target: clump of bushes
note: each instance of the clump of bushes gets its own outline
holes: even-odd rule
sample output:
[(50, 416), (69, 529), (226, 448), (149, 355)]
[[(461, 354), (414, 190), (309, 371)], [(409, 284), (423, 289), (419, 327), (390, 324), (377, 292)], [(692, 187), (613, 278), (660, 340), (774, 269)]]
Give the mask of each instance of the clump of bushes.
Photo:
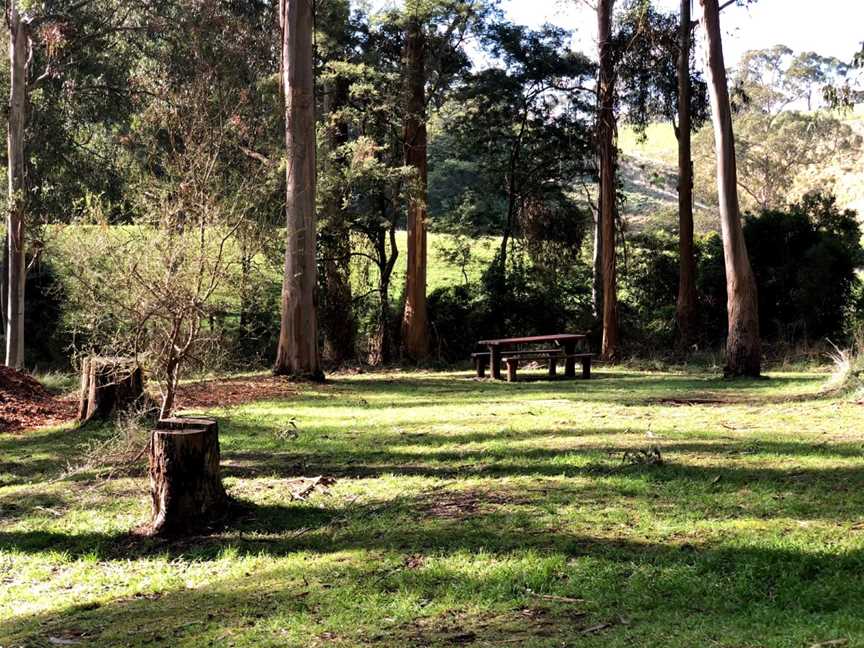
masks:
[(434, 346), (440, 360), (447, 362), (465, 361), (475, 349), (478, 340), (515, 335), (530, 335), (569, 331), (589, 331), (593, 323), (590, 288), (591, 282), (590, 270), (582, 261), (554, 267), (534, 261), (528, 254), (512, 254), (506, 276), (502, 278), (495, 263), (481, 280), (461, 286), (439, 289), (430, 294), (428, 308)]
[(854, 211), (838, 209), (834, 196), (816, 193), (808, 195), (785, 211), (768, 211), (746, 218), (744, 232), (759, 290), (760, 324), (763, 336), (770, 340), (812, 340), (842, 335), (847, 311), (851, 305), (855, 287), (859, 282), (855, 272), (864, 262), (864, 251), (861, 246), (861, 231)]
[[(783, 211), (771, 210), (744, 218), (744, 233), (759, 292), (760, 324), (762, 337), (766, 342), (799, 343), (826, 339), (845, 341), (864, 315), (864, 288), (856, 272), (864, 263), (860, 228), (854, 211), (840, 209), (832, 195), (813, 193)], [(622, 268), (621, 291), (621, 314), (625, 340), (637, 354), (648, 349), (671, 348), (674, 342), (678, 270), (676, 237), (667, 232), (660, 231), (633, 236), (628, 242), (627, 262)], [(708, 347), (721, 345), (726, 335), (726, 290), (722, 239), (713, 232), (697, 241), (697, 279), (700, 344)]]

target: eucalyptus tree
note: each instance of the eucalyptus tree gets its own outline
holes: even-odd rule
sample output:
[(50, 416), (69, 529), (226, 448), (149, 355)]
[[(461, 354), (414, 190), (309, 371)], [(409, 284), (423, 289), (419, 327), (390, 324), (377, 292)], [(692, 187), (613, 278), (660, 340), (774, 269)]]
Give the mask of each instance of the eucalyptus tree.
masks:
[(830, 186), (834, 181), (831, 168), (839, 164), (854, 162), (861, 149), (861, 139), (849, 125), (829, 111), (803, 111), (805, 101), (813, 91), (808, 79), (821, 59), (827, 67), (815, 77), (827, 80), (839, 73), (833, 63), (812, 53), (797, 55), (783, 44), (768, 48), (747, 51), (731, 73), (737, 93), (743, 98), (734, 116), (740, 197), (744, 208), (761, 210), (782, 209), (817, 184)]
[(613, 362), (620, 359), (620, 336), (617, 297), (617, 270), (616, 247), (617, 201), (616, 191), (617, 181), (617, 154), (616, 143), (617, 123), (615, 106), (616, 60), (612, 28), (613, 20), (614, 0), (598, 0), (597, 5), (599, 69), (597, 91), (598, 112), (597, 117), (597, 145), (600, 182), (599, 189), (599, 211), (598, 246), (601, 251), (602, 283), (602, 335), (601, 358)]
[(130, 76), (134, 56), (129, 56), (129, 43), (147, 32), (146, 17), (158, 0), (134, 3), (111, 0), (85, 0), (67, 3), (39, 3), (10, 0), (4, 4), (9, 40), (9, 95), (7, 117), (8, 185), (3, 287), (0, 293), (5, 300), (4, 334), (6, 345), (5, 364), (20, 368), (24, 361), (25, 280), (28, 270), (38, 259), (42, 248), (38, 240), (29, 240), (39, 223), (74, 210), (69, 208), (87, 192), (117, 195), (124, 182), (113, 171), (106, 132), (129, 118)]
[(693, 87), (690, 70), (692, 44), (691, 9), (692, 0), (681, 0), (677, 64), (678, 122), (676, 129), (678, 144), (679, 253), (679, 282), (676, 306), (676, 318), (681, 346), (687, 349), (695, 334), (697, 297), (696, 284), (696, 258), (694, 244), (693, 199), (694, 178), (693, 174), (691, 130), (694, 124), (691, 102)]
[(313, 0), (280, 0), (279, 19), (282, 32), (282, 79), (285, 103), (286, 189), (286, 249), (283, 281), (281, 326), (274, 373), (321, 381), (324, 377), (321, 366), (319, 345), (316, 290), (317, 286), (316, 247), (316, 141), (313, 48), (314, 17)]
[(761, 342), (759, 324), (757, 288), (742, 230), (738, 194), (736, 158), (731, 106), (723, 50), (718, 0), (700, 0), (703, 14), (702, 23), (706, 40), (706, 66), (708, 75), (717, 162), (717, 183), (726, 275), (728, 325), (725, 372), (727, 376), (759, 376), (761, 371)]
[(482, 21), (495, 4), (486, 0), (407, 0), (399, 18), (404, 34), (404, 113), (403, 132), (404, 164), (414, 170), (416, 187), (407, 212), (407, 266), (401, 339), (404, 356), (413, 360), (421, 360), (429, 354), (429, 339), (426, 297), (428, 207), (428, 141), (427, 122), (430, 103), (441, 103), (443, 94), (456, 73), (468, 66), (468, 59), (464, 52), (463, 45), (473, 26)]
[(623, 118), (635, 128), (639, 136), (643, 136), (646, 126), (657, 119), (672, 121), (678, 144), (679, 262), (679, 282), (676, 315), (679, 343), (685, 349), (694, 338), (697, 300), (693, 215), (693, 172), (691, 136), (708, 118), (707, 101), (707, 88), (700, 74), (691, 64), (694, 49), (691, 18), (691, 0), (682, 0), (680, 14), (659, 12), (650, 0), (632, 0), (621, 17), (616, 39), (621, 50), (619, 68), (619, 97)]
[(849, 66), (835, 57), (827, 57), (811, 51), (796, 54), (787, 70), (787, 74), (792, 82), (797, 86), (806, 103), (808, 112), (812, 110), (814, 94), (820, 97), (824, 87), (837, 83), (845, 78), (849, 70)]
[(24, 139), (25, 135), (28, 86), (28, 71), (32, 46), (30, 20), (22, 14), (17, 0), (13, 0), (6, 5), (6, 19), (9, 30), (10, 86), (7, 120), (8, 180), (7, 217), (6, 233), (8, 249), (6, 264), (8, 275), (5, 295), (7, 312), (6, 319), (6, 345), (5, 364), (19, 370), (24, 363), (24, 292), (26, 279), (25, 228), (27, 217), (25, 149)]

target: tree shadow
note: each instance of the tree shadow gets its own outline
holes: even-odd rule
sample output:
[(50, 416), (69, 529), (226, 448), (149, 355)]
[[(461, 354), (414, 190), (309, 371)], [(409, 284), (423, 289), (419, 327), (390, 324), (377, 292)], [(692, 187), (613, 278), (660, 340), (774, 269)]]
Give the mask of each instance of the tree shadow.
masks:
[[(234, 534), (173, 544), (130, 545), (121, 538), (92, 534), (81, 537), (79, 552), (94, 552), (99, 560), (126, 560), (158, 553), (198, 560), (221, 553), (226, 547), (251, 555), (284, 556), (301, 553), (321, 560), (260, 570), (253, 575), (220, 579), (203, 587), (129, 596), (99, 605), (79, 605), (0, 621), (0, 635), (15, 644), (69, 631), (86, 631), (89, 645), (121, 645), (132, 637), (164, 645), (193, 639), (205, 643), (228, 629), (238, 633), (275, 630), (266, 619), (311, 613), (314, 619), (338, 617), (353, 609), (370, 615), (376, 622), (334, 630), (347, 642), (405, 645), (405, 636), (416, 637), (416, 622), (391, 626), (379, 620), (389, 612), (373, 609), (391, 597), (438, 602), (455, 608), (503, 608), (517, 615), (525, 605), (536, 606), (545, 592), (586, 599), (587, 616), (578, 623), (572, 623), (572, 604), (554, 604), (552, 631), (559, 645), (563, 637), (583, 641), (586, 626), (614, 619), (605, 639), (630, 637), (635, 629), (646, 633), (642, 645), (659, 645), (671, 634), (695, 632), (691, 645), (704, 645), (720, 633), (730, 645), (750, 645), (755, 638), (781, 638), (839, 626), (864, 636), (863, 549), (819, 553), (799, 548), (716, 542), (644, 541), (569, 531), (565, 520), (550, 526), (548, 518), (533, 513), (533, 502), (520, 493), (488, 493), (489, 504), (454, 517), (443, 517), (428, 496), (402, 498), (386, 506), (364, 505), (350, 511), (257, 507), (252, 518), (239, 522)], [(463, 619), (479, 642), (501, 640), (504, 618), (476, 626)], [(557, 572), (544, 576), (532, 567), (538, 556), (559, 556)], [(478, 572), (462, 562), (479, 551), (497, 567)], [(29, 542), (55, 542), (54, 551), (70, 551), (65, 539), (31, 532)], [(0, 545), (25, 545), (25, 534), (0, 534)], [(328, 562), (327, 558), (348, 551), (359, 552), (355, 561)], [(406, 556), (435, 557), (430, 567), (402, 560)], [(523, 618), (527, 639), (542, 637), (538, 628)], [(563, 500), (580, 494), (565, 486), (555, 497)], [(413, 616), (431, 621), (441, 613), (419, 610)], [(446, 632), (430, 638), (446, 642)], [(347, 599), (337, 591), (341, 588), (353, 594)], [(361, 526), (371, 516), (380, 518)]]

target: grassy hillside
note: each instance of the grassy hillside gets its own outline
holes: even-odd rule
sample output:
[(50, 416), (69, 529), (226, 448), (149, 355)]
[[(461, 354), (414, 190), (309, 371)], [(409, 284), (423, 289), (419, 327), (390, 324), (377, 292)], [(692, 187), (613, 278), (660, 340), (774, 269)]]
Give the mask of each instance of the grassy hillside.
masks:
[[(627, 201), (623, 213), (631, 229), (636, 230), (663, 226), (674, 228), (677, 222), (677, 141), (671, 123), (655, 123), (647, 128), (644, 140), (640, 140), (632, 127), (622, 126), (619, 133), (619, 144), (622, 154), (621, 167)], [(834, 190), (841, 206), (854, 209), (864, 215), (864, 156), (844, 162), (839, 155), (824, 168), (815, 170), (802, 179), (807, 189)], [(716, 208), (712, 206), (714, 177), (705, 171), (713, 166), (707, 159), (696, 165), (695, 190), (696, 202), (694, 215), (697, 232), (707, 232), (718, 229)], [(844, 116), (843, 121), (853, 128), (857, 134), (864, 136), (864, 111), (858, 110)], [(693, 140), (704, 139), (702, 148), (710, 149), (710, 130), (696, 134)], [(699, 147), (695, 147), (694, 158), (699, 157)]]

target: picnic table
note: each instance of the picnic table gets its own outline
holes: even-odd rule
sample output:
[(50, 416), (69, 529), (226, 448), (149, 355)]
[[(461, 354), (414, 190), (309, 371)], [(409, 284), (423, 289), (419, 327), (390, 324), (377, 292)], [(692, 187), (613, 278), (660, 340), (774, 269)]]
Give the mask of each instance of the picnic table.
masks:
[[(550, 376), (554, 375), (558, 357), (565, 359), (565, 377), (576, 378), (576, 360), (583, 360), (583, 377), (590, 378), (590, 362), (591, 354), (587, 353), (576, 354), (576, 347), (587, 339), (585, 334), (559, 333), (557, 334), (485, 340), (478, 341), (478, 345), (488, 347), (488, 353), (474, 354), (479, 377), (485, 376), (485, 360), (490, 364), (493, 378), (501, 380), (501, 369), (502, 359), (507, 360), (509, 381), (515, 379), (515, 370), (519, 358), (534, 357), (549, 357), (549, 370)], [(518, 351), (517, 347), (555, 344), (553, 349)], [(559, 353), (563, 349), (563, 356)]]

